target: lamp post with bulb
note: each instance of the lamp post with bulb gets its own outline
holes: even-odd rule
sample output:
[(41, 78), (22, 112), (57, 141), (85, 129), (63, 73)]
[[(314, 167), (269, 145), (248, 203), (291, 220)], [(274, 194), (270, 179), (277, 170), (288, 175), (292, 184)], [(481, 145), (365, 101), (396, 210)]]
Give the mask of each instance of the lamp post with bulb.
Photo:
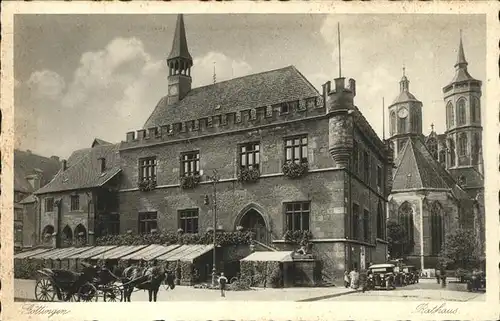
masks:
[[(214, 169), (212, 176), (207, 175), (207, 179), (212, 182), (213, 190), (213, 247), (213, 254), (212, 277), (212, 284), (215, 285), (216, 281), (216, 242), (217, 220), (217, 191), (216, 187), (218, 182), (219, 182), (220, 178), (216, 169)], [(204, 201), (205, 205), (209, 205), (210, 201), (209, 200), (209, 196), (205, 195)]]

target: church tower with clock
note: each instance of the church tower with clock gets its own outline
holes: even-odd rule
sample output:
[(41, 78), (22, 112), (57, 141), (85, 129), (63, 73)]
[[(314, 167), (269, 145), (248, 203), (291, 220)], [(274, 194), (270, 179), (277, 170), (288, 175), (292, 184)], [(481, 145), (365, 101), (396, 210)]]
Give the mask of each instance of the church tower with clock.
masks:
[(405, 74), (405, 70), (403, 67), (403, 76), (400, 82), (400, 93), (393, 103), (389, 107), (389, 117), (390, 135), (389, 139), (393, 145), (394, 155), (395, 160), (406, 143), (407, 138), (414, 136), (422, 136), (422, 102), (416, 99), (414, 95), (409, 92), (409, 81)]
[(189, 52), (187, 42), (183, 17), (181, 13), (177, 18), (177, 22), (173, 41), (172, 48), (167, 60), (167, 64), (169, 69), (168, 84), (168, 105), (174, 104), (183, 99), (191, 89), (192, 80), (191, 75), (191, 68), (193, 65), (193, 60)]

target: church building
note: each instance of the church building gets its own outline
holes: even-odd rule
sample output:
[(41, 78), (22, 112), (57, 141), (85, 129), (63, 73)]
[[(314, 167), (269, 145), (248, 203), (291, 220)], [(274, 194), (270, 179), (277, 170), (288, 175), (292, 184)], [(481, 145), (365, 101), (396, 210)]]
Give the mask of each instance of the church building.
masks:
[(389, 219), (394, 219), (403, 225), (407, 232), (408, 244), (405, 250), (408, 260), (423, 269), (435, 268), (438, 256), (443, 247), (446, 233), (459, 227), (474, 229), (478, 236), (478, 245), (484, 253), (484, 188), (482, 148), (482, 132), (480, 103), (482, 82), (475, 79), (468, 73), (462, 40), (460, 39), (457, 61), (455, 65), (455, 75), (449, 84), (443, 88), (444, 100), (444, 107), (446, 111), (446, 131), (442, 134), (437, 134), (432, 126), (432, 132), (426, 137), (422, 130), (422, 120), (423, 104), (410, 91), (410, 83), (404, 72), (400, 84), (400, 92), (396, 99), (389, 107), (390, 140), (394, 152), (395, 166), (393, 184), (389, 199)]

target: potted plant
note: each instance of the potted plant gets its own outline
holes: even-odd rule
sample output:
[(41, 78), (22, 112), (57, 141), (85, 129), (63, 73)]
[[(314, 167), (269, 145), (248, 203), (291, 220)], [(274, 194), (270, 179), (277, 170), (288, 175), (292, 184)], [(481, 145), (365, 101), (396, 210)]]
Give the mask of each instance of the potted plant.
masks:
[(181, 188), (186, 189), (192, 189), (196, 187), (200, 182), (201, 178), (201, 176), (197, 174), (192, 174), (194, 175), (181, 176), (180, 178), (180, 182)]
[(140, 191), (145, 192), (150, 191), (156, 188), (157, 185), (156, 180), (148, 179), (143, 180), (138, 182), (138, 187)]
[(258, 168), (252, 167), (241, 167), (239, 171), (238, 172), (238, 181), (243, 182), (255, 182), (259, 179), (260, 175), (260, 172)]
[(284, 163), (282, 167), (282, 171), (284, 175), (292, 179), (301, 177), (305, 175), (307, 173), (308, 169), (308, 163), (306, 162), (297, 163), (293, 161), (289, 160)]

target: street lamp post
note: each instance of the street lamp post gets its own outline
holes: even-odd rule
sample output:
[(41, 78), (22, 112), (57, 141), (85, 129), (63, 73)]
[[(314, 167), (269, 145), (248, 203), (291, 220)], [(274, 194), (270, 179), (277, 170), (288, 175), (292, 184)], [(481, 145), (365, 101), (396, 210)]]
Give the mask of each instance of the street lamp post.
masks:
[[(213, 175), (211, 176), (207, 175), (208, 180), (212, 181), (213, 189), (213, 245), (213, 256), (212, 277), (212, 284), (215, 285), (216, 281), (216, 242), (217, 220), (217, 191), (216, 186), (220, 179), (217, 170), (213, 169)], [(206, 203), (208, 203), (208, 197), (209, 196), (205, 195)]]

